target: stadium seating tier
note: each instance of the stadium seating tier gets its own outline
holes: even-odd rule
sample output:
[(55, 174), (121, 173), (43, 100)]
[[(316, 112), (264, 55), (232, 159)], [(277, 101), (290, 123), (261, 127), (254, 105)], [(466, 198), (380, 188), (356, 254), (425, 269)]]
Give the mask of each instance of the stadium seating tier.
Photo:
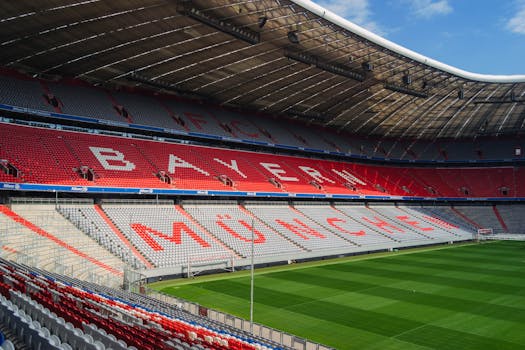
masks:
[(335, 132), (329, 129), (308, 126), (303, 123), (289, 120), (275, 119), (271, 116), (245, 111), (240, 111), (219, 107), (200, 100), (188, 100), (171, 96), (155, 95), (140, 91), (108, 90), (92, 86), (82, 81), (71, 80), (55, 82), (35, 79), (4, 68), (0, 74), (0, 104), (25, 109), (30, 113), (41, 115), (47, 112), (54, 112), (67, 115), (93, 118), (99, 120), (104, 124), (125, 123), (152, 126), (177, 132), (189, 132), (198, 134), (224, 137), (240, 141), (244, 140), (309, 149), (338, 152), (360, 156), (394, 159), (438, 161), (453, 161), (521, 159), (523, 156), (521, 151), (525, 146), (521, 138), (489, 139), (472, 142), (468, 140), (441, 140), (435, 141), (413, 140), (371, 139), (364, 137)]
[[(22, 126), (3, 123), (0, 129), (0, 159), (19, 169), (18, 178), (0, 171), (1, 179), (10, 182), (88, 186), (147, 188), (167, 188), (180, 189), (321, 194), (385, 195), (421, 197), (508, 197), (525, 196), (525, 188), (523, 184), (522, 169), (504, 166), (481, 168), (454, 167), (436, 168), (401, 167), (316, 159), (162, 142)], [(83, 175), (82, 169), (89, 169), (93, 175), (91, 179)], [(161, 181), (160, 174), (167, 174), (172, 181)]]

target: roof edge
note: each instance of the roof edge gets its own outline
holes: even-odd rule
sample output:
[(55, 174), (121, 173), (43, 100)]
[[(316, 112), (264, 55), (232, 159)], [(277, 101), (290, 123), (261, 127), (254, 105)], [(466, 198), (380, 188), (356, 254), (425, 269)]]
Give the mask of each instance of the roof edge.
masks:
[(469, 72), (449, 65), (425, 56), (404, 47), (388, 40), (361, 27), (349, 21), (309, 0), (289, 0), (320, 17), (329, 21), (362, 37), (374, 43), (406, 57), (429, 66), (468, 80), (491, 83), (518, 83), (525, 82), (525, 75), (489, 75)]

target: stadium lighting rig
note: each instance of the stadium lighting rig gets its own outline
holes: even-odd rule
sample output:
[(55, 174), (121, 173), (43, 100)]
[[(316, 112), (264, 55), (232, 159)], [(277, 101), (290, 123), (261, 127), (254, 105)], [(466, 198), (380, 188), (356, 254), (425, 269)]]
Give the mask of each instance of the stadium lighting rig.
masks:
[[(181, 9), (179, 12), (200, 22), (232, 36), (253, 45), (260, 43), (260, 34), (257, 32), (245, 27), (241, 27), (221, 18), (214, 17), (209, 11), (203, 11), (193, 6), (192, 1), (184, 1)], [(266, 23), (267, 17), (263, 24), (262, 20), (259, 21), (259, 27), (262, 28)]]
[(517, 98), (513, 92), (510, 96), (502, 98), (498, 98), (485, 100), (474, 100), (473, 103), (476, 104), (501, 104), (516, 103), (521, 104), (525, 103), (525, 99), (523, 98)]
[(302, 119), (309, 122), (315, 121), (316, 122), (326, 122), (325, 117), (318, 113), (312, 112), (304, 113), (292, 109), (288, 110), (288, 115), (293, 118), (293, 117)]
[(298, 52), (290, 50), (285, 50), (284, 56), (290, 59), (314, 66), (322, 70), (338, 75), (362, 82), (365, 80), (365, 75), (361, 73), (357, 72), (351, 68), (343, 64), (338, 63), (334, 63), (328, 62), (321, 58), (320, 57), (303, 52)]
[(132, 72), (125, 76), (127, 80), (139, 83), (158, 89), (166, 91), (170, 91), (178, 94), (183, 95), (189, 96), (197, 98), (210, 100), (212, 99), (208, 96), (191, 91), (182, 89), (178, 85), (167, 82), (163, 80), (152, 79), (148, 77), (141, 74), (134, 72)]
[(421, 98), (427, 98), (430, 96), (426, 92), (413, 89), (410, 88), (406, 86), (404, 86), (389, 82), (385, 82), (384, 84), (384, 88), (395, 92), (399, 92), (408, 95)]

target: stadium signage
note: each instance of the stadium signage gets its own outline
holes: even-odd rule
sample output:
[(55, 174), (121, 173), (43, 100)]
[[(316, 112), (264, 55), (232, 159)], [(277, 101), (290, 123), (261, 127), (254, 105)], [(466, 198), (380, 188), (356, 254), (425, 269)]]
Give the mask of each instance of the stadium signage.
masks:
[[(89, 149), (101, 165), (105, 170), (131, 172), (137, 168), (136, 164), (129, 160), (123, 152), (112, 148), (90, 146)], [(177, 155), (170, 153), (168, 156), (168, 173), (172, 174), (176, 174), (178, 169), (187, 169), (208, 177), (212, 175), (207, 171), (185, 159)], [(272, 176), (283, 182), (300, 182), (299, 178), (295, 176), (291, 176), (282, 163), (272, 162), (259, 162), (258, 164), (268, 173)], [(327, 183), (332, 184), (336, 183), (335, 179), (329, 178), (327, 174), (322, 174), (320, 170), (306, 165), (298, 165), (296, 168), (318, 183), (323, 184)], [(335, 169), (331, 169), (331, 175), (335, 175), (352, 185), (361, 185), (365, 186), (368, 184), (345, 169), (341, 170)], [(244, 171), (240, 168), (238, 160), (234, 159), (225, 160), (215, 157), (213, 161), (234, 172), (244, 179), (248, 178)]]
[(80, 186), (82, 187), (71, 187), (72, 192), (73, 191), (80, 192), (87, 192), (88, 190), (88, 188), (84, 186)]
[[(6, 183), (0, 182), (0, 190), (15, 190), (26, 191), (49, 192), (84, 192), (88, 193), (137, 194), (166, 195), (178, 195), (182, 196), (189, 195), (208, 195), (212, 194), (218, 196), (257, 197), (290, 197), (290, 194), (281, 192), (264, 192), (222, 191), (207, 191), (195, 190), (173, 189), (151, 189), (151, 192), (145, 193), (142, 188), (89, 186), (74, 186), (56, 185), (25, 183), (21, 184), (17, 183)], [(384, 196), (333, 194), (318, 194), (302, 193), (295, 195), (305, 198), (322, 198), (345, 199), (361, 199), (386, 200), (401, 199), (397, 196)], [(479, 198), (473, 197), (466, 198), (450, 197), (440, 197), (436, 198), (428, 197), (402, 197), (402, 200), (433, 201), (444, 201), (448, 202), (453, 201), (479, 200)], [(490, 201), (508, 201), (508, 198), (481, 198)], [(514, 197), (512, 201), (525, 201), (525, 197)]]

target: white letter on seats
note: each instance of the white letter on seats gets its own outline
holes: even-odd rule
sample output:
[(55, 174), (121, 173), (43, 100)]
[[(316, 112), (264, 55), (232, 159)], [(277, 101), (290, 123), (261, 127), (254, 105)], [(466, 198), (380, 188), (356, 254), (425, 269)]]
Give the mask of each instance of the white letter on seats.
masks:
[(175, 172), (175, 167), (192, 169), (204, 175), (209, 176), (209, 173), (178, 157), (170, 153), (169, 160), (168, 172), (174, 174)]
[(306, 166), (299, 166), (300, 169), (304, 172), (310, 176), (316, 181), (320, 183), (322, 183), (325, 181), (326, 181), (333, 184), (335, 182), (330, 179), (325, 177), (317, 170), (313, 168)]
[(335, 169), (332, 169), (333, 172), (340, 176), (351, 184), (354, 185), (357, 183), (357, 184), (366, 185), (366, 183), (361, 180), (350, 173), (347, 170), (339, 171)]
[(218, 158), (214, 158), (214, 162), (215, 161), (234, 171), (240, 175), (241, 177), (246, 179), (247, 177), (244, 173), (240, 171), (237, 163), (236, 160), (232, 159), (231, 162), (231, 164), (225, 162)]
[(96, 147), (88, 147), (100, 163), (104, 169), (109, 170), (127, 171), (131, 171), (135, 169), (135, 164), (129, 161), (124, 159), (124, 154), (118, 151), (114, 150), (110, 148)]
[(297, 178), (293, 177), (289, 177), (281, 176), (281, 174), (285, 174), (286, 172), (285, 170), (281, 169), (280, 165), (272, 163), (260, 163), (263, 167), (274, 175), (274, 176), (283, 181), (291, 181), (295, 182), (299, 181)]

